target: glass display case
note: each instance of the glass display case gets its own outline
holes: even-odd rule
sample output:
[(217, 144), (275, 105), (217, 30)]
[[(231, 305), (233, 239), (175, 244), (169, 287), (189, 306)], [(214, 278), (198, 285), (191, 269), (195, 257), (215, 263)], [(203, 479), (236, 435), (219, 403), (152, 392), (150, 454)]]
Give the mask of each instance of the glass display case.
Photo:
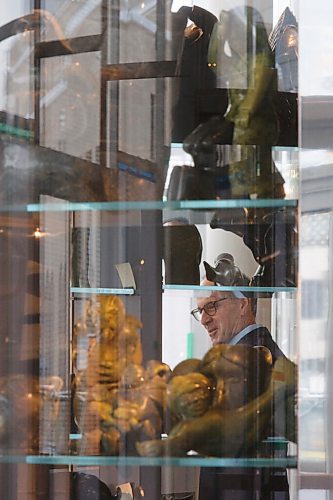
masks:
[[(301, 151), (298, 115), (298, 4), (273, 0), (243, 2), (204, 0), (198, 2), (97, 0), (23, 0), (3, 9), (0, 25), (0, 55), (2, 59), (0, 122), (0, 287), (1, 293), (0, 460), (1, 498), (42, 499), (131, 498), (201, 500), (219, 493), (219, 498), (295, 498), (298, 494), (299, 448), (298, 411), (321, 412), (322, 397), (310, 398), (305, 385), (314, 375), (299, 338), (300, 313), (314, 320), (307, 286), (316, 287), (317, 309), (328, 308), (324, 287), (308, 270), (310, 283), (302, 283), (302, 312), (299, 305), (299, 202), (304, 183), (300, 178)], [(304, 239), (317, 220), (313, 213), (302, 219)], [(329, 222), (321, 215), (318, 224), (324, 232)], [(298, 378), (299, 365), (307, 378)]]

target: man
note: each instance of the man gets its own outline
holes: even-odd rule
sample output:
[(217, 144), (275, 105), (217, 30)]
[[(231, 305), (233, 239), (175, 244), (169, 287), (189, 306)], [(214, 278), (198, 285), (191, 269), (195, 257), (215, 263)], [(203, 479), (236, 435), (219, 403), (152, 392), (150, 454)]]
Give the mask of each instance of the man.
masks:
[[(203, 326), (207, 331), (213, 345), (222, 344), (244, 344), (252, 346), (265, 346), (271, 351), (273, 365), (279, 357), (285, 357), (266, 327), (256, 323), (256, 312), (257, 302), (252, 293), (245, 293), (238, 290), (234, 292), (213, 290), (209, 296), (197, 298), (197, 307), (191, 313)], [(281, 469), (223, 468), (201, 468), (199, 500), (252, 500), (256, 499), (289, 500), (289, 490), (286, 471)], [(215, 268), (205, 262), (206, 275), (210, 279), (204, 279), (200, 285), (207, 286), (234, 286), (241, 287), (248, 286), (249, 280), (234, 263), (233, 257), (228, 254), (221, 254), (215, 261)]]
[[(278, 357), (285, 356), (274, 341), (268, 329), (265, 327), (256, 323), (255, 315), (256, 311), (256, 299), (247, 297), (241, 292), (217, 291), (213, 290), (209, 297), (202, 297), (197, 299), (198, 308), (192, 311), (192, 315), (198, 319), (207, 331), (213, 345), (225, 343), (233, 345), (240, 344), (244, 344), (252, 346), (265, 346), (270, 350), (274, 363)], [(213, 286), (218, 284), (204, 279), (201, 284), (205, 286)]]

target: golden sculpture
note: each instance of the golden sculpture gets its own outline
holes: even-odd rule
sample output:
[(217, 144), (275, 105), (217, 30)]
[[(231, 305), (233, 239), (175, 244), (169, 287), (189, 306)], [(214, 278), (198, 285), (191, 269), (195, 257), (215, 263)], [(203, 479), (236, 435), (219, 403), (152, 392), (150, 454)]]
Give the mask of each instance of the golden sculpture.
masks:
[(208, 409), (211, 403), (211, 385), (209, 379), (200, 373), (193, 372), (185, 375), (179, 375), (172, 378), (168, 386), (167, 391), (170, 409), (179, 419), (183, 420), (195, 418), (202, 416)]
[[(147, 369), (142, 364), (142, 350), (139, 330), (143, 325), (136, 317), (127, 314), (122, 299), (117, 296), (98, 296), (93, 300), (88, 300), (83, 317), (76, 323), (73, 342), (74, 350), (73, 355), (76, 379), (74, 405), (77, 424), (83, 435), (80, 452), (88, 454), (105, 453), (112, 455), (125, 454), (137, 454), (134, 442), (159, 437), (162, 431), (163, 417), (166, 405), (165, 401), (166, 381), (171, 370), (166, 364), (152, 360), (147, 363)], [(88, 352), (80, 355), (80, 344), (83, 338), (89, 339)], [(80, 358), (84, 358), (86, 354), (86, 362), (84, 367), (80, 366)], [(87, 341), (83, 345), (86, 350)]]
[[(136, 318), (127, 315), (123, 302), (117, 297), (97, 297), (95, 305), (89, 300), (83, 317), (76, 325), (74, 343), (75, 349), (73, 358), (76, 364), (76, 388), (74, 402), (76, 420), (83, 437), (78, 451), (83, 454), (136, 455), (150, 456), (171, 455), (185, 455), (191, 450), (203, 455), (238, 457), (250, 455), (257, 447), (260, 441), (273, 433), (277, 423), (272, 408), (286, 408), (279, 422), (284, 424), (282, 431), (287, 438), (295, 441), (294, 411), (295, 379), (295, 365), (286, 359), (279, 359), (272, 368), (271, 354), (267, 349), (242, 345), (216, 345), (200, 360), (188, 360), (179, 364), (172, 373), (168, 365), (157, 360), (150, 360), (143, 366), (139, 329), (142, 325)], [(90, 338), (85, 367), (81, 366), (80, 335)], [(161, 440), (161, 434), (170, 430), (168, 438)]]
[[(269, 377), (268, 386), (262, 394), (242, 406), (224, 410), (216, 401), (205, 411), (209, 398), (208, 386), (205, 391), (201, 386), (201, 399), (196, 408), (199, 416), (195, 416), (195, 411), (191, 411), (192, 403), (186, 411), (186, 385), (190, 395), (194, 388), (185, 374), (184, 393), (178, 386), (177, 390), (180, 401), (171, 403), (177, 409), (182, 408), (180, 414), (185, 416), (185, 420), (179, 422), (171, 431), (167, 439), (161, 440), (153, 440), (137, 443), (137, 450), (141, 456), (182, 456), (193, 450), (202, 455), (222, 457), (234, 457), (249, 456), (257, 447), (260, 441), (269, 435), (274, 417), (272, 410), (273, 400), (275, 407), (283, 406), (286, 410), (284, 415), (285, 421), (285, 431), (287, 439), (295, 441), (295, 426), (294, 401), (296, 382), (296, 368), (294, 364), (285, 358), (279, 358), (274, 365), (271, 378)], [(243, 378), (240, 382), (239, 388), (242, 393), (246, 393), (248, 380)], [(226, 346), (231, 348), (236, 346)]]

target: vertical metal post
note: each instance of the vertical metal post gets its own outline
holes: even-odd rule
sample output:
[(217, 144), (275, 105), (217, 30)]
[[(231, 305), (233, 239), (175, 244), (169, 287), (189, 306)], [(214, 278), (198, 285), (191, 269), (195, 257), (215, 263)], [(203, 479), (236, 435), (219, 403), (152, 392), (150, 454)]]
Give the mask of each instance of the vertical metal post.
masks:
[[(103, 111), (108, 114), (107, 130), (109, 138), (108, 147), (109, 158), (108, 159), (108, 165), (112, 168), (117, 168), (119, 143), (119, 82), (109, 82), (108, 108)], [(112, 0), (109, 5), (110, 10), (109, 23), (109, 32), (110, 54), (108, 63), (113, 64), (119, 63), (120, 47), (120, 0)]]
[[(145, 297), (142, 306), (142, 320), (145, 325), (149, 324), (149, 328), (145, 332), (147, 336), (148, 331), (150, 339), (143, 339), (143, 344), (146, 359), (154, 355), (156, 359), (161, 359), (162, 355), (162, 295), (161, 291), (162, 279), (162, 271), (161, 267), (162, 257), (162, 245), (161, 230), (162, 224), (160, 211), (153, 214), (145, 213), (144, 216), (146, 224), (151, 225), (151, 229), (154, 230), (151, 240), (154, 244), (151, 249), (152, 255), (155, 254), (155, 258), (150, 269), (152, 278), (146, 285), (144, 293)], [(158, 168), (164, 168), (164, 156), (165, 128), (164, 117), (165, 95), (165, 82), (163, 78), (157, 78), (155, 85), (156, 97), (154, 101), (155, 105), (154, 121), (152, 128), (154, 135), (152, 139), (152, 144), (154, 144), (154, 159)], [(165, 60), (165, 54), (166, 4), (164, 0), (156, 0), (156, 57), (157, 61), (161, 61)], [(161, 468), (157, 467), (147, 468), (143, 467), (140, 474), (141, 478), (141, 482), (147, 498), (156, 499), (161, 498)]]
[[(33, 78), (34, 86), (33, 90), (34, 94), (34, 115), (35, 119), (34, 134), (34, 143), (39, 145), (40, 141), (40, 101), (41, 79), (41, 62), (39, 56), (37, 52), (37, 45), (41, 39), (40, 33), (41, 23), (40, 16), (36, 22), (36, 27), (34, 31), (34, 45), (33, 68)], [(41, 11), (41, 0), (34, 0), (33, 7), (35, 11)]]
[[(157, 168), (164, 168), (165, 156), (165, 123), (164, 119), (165, 97), (165, 82), (164, 78), (157, 78), (156, 81), (155, 118), (153, 126), (154, 129), (155, 157), (151, 159), (156, 160)], [(156, 0), (156, 57), (158, 61), (164, 61), (166, 50), (165, 44), (166, 40), (165, 38), (166, 22), (166, 2), (163, 0)]]
[(103, 76), (102, 68), (108, 63), (108, 53), (109, 31), (108, 21), (109, 17), (108, 15), (109, 9), (107, 0), (103, 0), (101, 6), (101, 28), (102, 38), (100, 50), (101, 50), (101, 69), (100, 92), (100, 163), (103, 167), (107, 166), (107, 82)]

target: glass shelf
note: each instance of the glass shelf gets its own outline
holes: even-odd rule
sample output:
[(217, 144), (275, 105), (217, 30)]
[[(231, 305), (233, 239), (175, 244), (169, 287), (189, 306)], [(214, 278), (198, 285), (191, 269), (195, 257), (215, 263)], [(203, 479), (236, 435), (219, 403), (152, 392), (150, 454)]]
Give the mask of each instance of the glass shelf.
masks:
[(136, 291), (132, 288), (121, 289), (117, 288), (103, 288), (93, 287), (89, 288), (71, 287), (70, 292), (77, 296), (101, 295), (103, 294), (110, 295), (134, 295)]
[[(172, 291), (193, 292), (202, 291), (215, 291), (213, 290), (231, 292), (240, 291), (254, 293), (273, 293), (277, 292), (292, 293), (297, 293), (297, 287), (284, 287), (280, 286), (276, 287), (268, 287), (270, 286), (263, 287), (229, 286), (210, 286), (190, 285), (166, 284), (161, 287), (165, 291)], [(99, 295), (135, 295), (137, 291), (131, 288), (126, 289), (118, 288), (103, 288), (93, 287), (89, 288), (71, 287), (70, 292), (75, 296), (82, 297), (80, 296)]]
[[(295, 152), (299, 152), (300, 150), (300, 148), (296, 146), (284, 146), (274, 145), (276, 146), (272, 146), (272, 151), (286, 151), (291, 152), (289, 151)], [(171, 145), (171, 147), (177, 149), (182, 149), (183, 151), (183, 143), (181, 142), (172, 142)]]
[(169, 201), (137, 201), (89, 202), (72, 202), (66, 201), (54, 203), (34, 203), (18, 205), (2, 206), (0, 212), (4, 213), (23, 212), (33, 213), (46, 212), (73, 212), (96, 211), (132, 211), (155, 210), (202, 210), (236, 208), (272, 208), (297, 207), (298, 200), (294, 199), (227, 199), (223, 200), (191, 200)]
[(297, 468), (297, 458), (294, 456), (279, 458), (236, 458), (194, 457), (139, 457), (92, 456), (51, 455), (38, 455), (16, 456), (10, 456), (0, 456), (0, 463), (17, 463), (38, 464), (61, 465), (94, 466), (134, 466), (147, 467), (166, 466), (189, 467), (235, 467), (258, 468)]
[(290, 292), (295, 293), (298, 289), (295, 287), (284, 287), (280, 286), (276, 287), (267, 287), (233, 286), (211, 286), (189, 285), (167, 284), (163, 286), (163, 290), (194, 291), (215, 291), (213, 290), (221, 291), (225, 291), (232, 292), (239, 291), (255, 293), (261, 293)]
[[(170, 284), (166, 284), (161, 287), (165, 291), (171, 291), (194, 292), (201, 291), (222, 291), (231, 292), (240, 291), (254, 293), (269, 293), (282, 292), (297, 293), (297, 287), (286, 287), (280, 286), (276, 287), (270, 286), (263, 287), (235, 286), (210, 286), (190, 285)], [(89, 288), (71, 287), (70, 292), (75, 296), (79, 296), (100, 295), (104, 294), (109, 295), (134, 295), (138, 292), (131, 288), (126, 289), (118, 288), (103, 288), (93, 287)]]

